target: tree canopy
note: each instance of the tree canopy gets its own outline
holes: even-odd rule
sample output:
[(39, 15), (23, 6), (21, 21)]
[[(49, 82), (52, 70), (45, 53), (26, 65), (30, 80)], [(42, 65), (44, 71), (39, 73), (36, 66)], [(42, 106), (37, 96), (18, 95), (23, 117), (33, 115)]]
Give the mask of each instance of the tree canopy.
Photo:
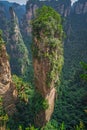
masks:
[(0, 30), (0, 45), (4, 44), (4, 39), (3, 41), (2, 34), (3, 34), (1, 28)]
[(32, 21), (32, 25), (33, 29), (31, 30), (33, 30), (33, 34), (38, 37), (40, 36), (40, 31), (44, 30), (43, 31), (44, 35), (48, 36), (49, 38), (50, 35), (54, 37), (56, 37), (58, 34), (58, 38), (61, 39), (62, 39), (62, 35), (63, 37), (64, 35), (61, 23), (62, 22), (61, 19), (60, 14), (57, 13), (53, 8), (45, 6), (43, 6), (43, 7), (37, 10), (36, 14), (36, 18)]
[(35, 19), (32, 22), (32, 30), (33, 32), (32, 33), (35, 41), (35, 37), (37, 39), (38, 43), (37, 45), (34, 40), (33, 50), (33, 54), (34, 58), (37, 58), (42, 59), (47, 58), (48, 62), (49, 62), (51, 67), (50, 68), (50, 72), (48, 74), (47, 82), (49, 85), (49, 82), (53, 79), (55, 80), (56, 77), (60, 75), (63, 63), (63, 44), (62, 44), (64, 36), (64, 32), (62, 26), (62, 21), (60, 16), (61, 15), (57, 13), (53, 8), (45, 6), (43, 6), (43, 7), (37, 10)]

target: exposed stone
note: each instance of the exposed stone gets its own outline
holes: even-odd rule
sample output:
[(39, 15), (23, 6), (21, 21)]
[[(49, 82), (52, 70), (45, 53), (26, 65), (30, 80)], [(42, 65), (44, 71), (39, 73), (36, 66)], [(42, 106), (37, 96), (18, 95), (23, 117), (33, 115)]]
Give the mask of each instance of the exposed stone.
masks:
[[(38, 126), (44, 126), (50, 119), (54, 109), (54, 105), (56, 93), (56, 89), (54, 87), (55, 82), (53, 79), (51, 82), (49, 88), (46, 81), (47, 79), (47, 74), (49, 73), (50, 69), (50, 64), (48, 59), (43, 59), (40, 61), (36, 59), (34, 59), (34, 69), (35, 81), (36, 89), (40, 94), (41, 92), (41, 94), (46, 101), (47, 99), (48, 107), (49, 105), (48, 109), (45, 110), (40, 112), (41, 113), (37, 114), (35, 121), (35, 124)], [(45, 50), (44, 52), (45, 54), (46, 49), (47, 48), (41, 47)], [(44, 118), (41, 118), (41, 114), (42, 116)]]
[[(46, 96), (46, 100), (48, 101), (48, 105), (49, 105), (48, 109), (47, 109), (44, 111), (42, 111), (38, 114), (37, 115), (35, 120), (35, 124), (40, 127), (45, 125), (50, 119), (54, 109), (54, 104), (55, 100), (56, 90), (55, 88), (52, 88)], [(41, 117), (42, 117), (42, 118), (41, 119)]]
[[(34, 71), (35, 83), (36, 91), (41, 94), (41, 95), (46, 102), (45, 102), (47, 106), (46, 108), (42, 110), (42, 109), (37, 113), (35, 121), (36, 126), (41, 127), (45, 125), (50, 119), (52, 115), (54, 109), (54, 105), (56, 94), (56, 89), (55, 89), (57, 81), (59, 81), (60, 71), (61, 73), (63, 62), (63, 51), (62, 40), (63, 32), (62, 27), (60, 33), (58, 28), (55, 29), (55, 25), (58, 21), (59, 22), (55, 17), (54, 19), (54, 14), (56, 13), (53, 9), (52, 15), (51, 14), (52, 8), (49, 8), (45, 6), (44, 6), (38, 11), (42, 11), (41, 12), (37, 14), (36, 19), (32, 21), (33, 40), (33, 59)], [(44, 14), (42, 13), (40, 13), (44, 11), (46, 11), (48, 15), (47, 14), (46, 20), (43, 20), (43, 19), (39, 21), (40, 18), (43, 17)], [(48, 23), (44, 26), (43, 27), (43, 22), (44, 22)], [(53, 18), (51, 21), (51, 18), (49, 22), (49, 19), (50, 17)], [(39, 28), (39, 24), (37, 23), (40, 23), (40, 29), (37, 28)], [(58, 18), (60, 18), (60, 15), (56, 14), (58, 15)], [(58, 24), (61, 25), (61, 23)], [(58, 34), (56, 33), (59, 32)], [(49, 16), (50, 14), (51, 16)], [(42, 24), (42, 28), (41, 26)], [(47, 29), (48, 27), (48, 31)]]
[(16, 108), (15, 104), (17, 97), (17, 93), (15, 87), (15, 86), (12, 82), (11, 76), (11, 72), (9, 63), (7, 55), (5, 46), (3, 44), (2, 47), (0, 49), (0, 95), (3, 99), (3, 105), (5, 110), (8, 115), (12, 115), (16, 112)]
[(10, 23), (9, 39), (8, 45), (7, 49), (10, 56), (10, 60), (11, 58), (10, 62), (12, 73), (18, 75), (25, 75), (26, 72), (29, 64), (28, 51), (26, 46), (23, 40), (19, 26), (19, 22), (14, 10), (11, 6), (10, 9), (9, 8), (11, 18)]
[(87, 2), (85, 1), (86, 2), (81, 2), (79, 1), (75, 3), (74, 10), (76, 14), (83, 14), (87, 13)]
[(87, 13), (87, 3), (86, 1), (83, 11), (83, 13)]
[(48, 7), (48, 5), (52, 7), (53, 8), (63, 16), (66, 17), (70, 15), (71, 3), (71, 2), (72, 1), (68, 0), (68, 4), (66, 5), (63, 1), (62, 3), (59, 1), (54, 0), (53, 4), (52, 6), (52, 1), (38, 1), (40, 0), (34, 1), (33, 2), (29, 0), (27, 2), (26, 8), (27, 6), (26, 10), (26, 14), (24, 20), (27, 20), (25, 21), (27, 22), (24, 21), (24, 30), (27, 36), (31, 36), (31, 31), (32, 31), (31, 27), (31, 23), (30, 25), (32, 18), (34, 18), (36, 14), (36, 9), (37, 9), (43, 6), (43, 5), (47, 5)]

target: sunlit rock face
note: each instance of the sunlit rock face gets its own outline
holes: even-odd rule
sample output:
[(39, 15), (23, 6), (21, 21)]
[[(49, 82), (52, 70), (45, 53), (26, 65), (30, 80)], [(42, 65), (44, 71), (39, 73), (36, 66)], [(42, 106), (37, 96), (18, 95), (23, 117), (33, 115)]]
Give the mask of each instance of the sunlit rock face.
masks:
[[(55, 99), (56, 95), (56, 83), (60, 84), (58, 83), (60, 82), (59, 78), (62, 70), (63, 62), (63, 36), (64, 34), (63, 29), (61, 23), (61, 18), (59, 14), (54, 10), (50, 7), (49, 9), (47, 6), (43, 6), (39, 11), (42, 11), (37, 13), (36, 18), (32, 21), (32, 25), (33, 43), (32, 47), (33, 59), (34, 72), (35, 82), (36, 92), (37, 92), (42, 96), (44, 100), (44, 104), (42, 106), (45, 104), (49, 106), (44, 108), (46, 109), (39, 109), (41, 110), (37, 113), (35, 121), (36, 126), (40, 127), (45, 125), (50, 119), (52, 115), (54, 108)], [(47, 12), (47, 16), (45, 17), (44, 17), (44, 13), (41, 12)], [(61, 25), (61, 30), (60, 28)], [(56, 18), (54, 17), (56, 16)], [(55, 16), (54, 15), (55, 13)], [(45, 21), (44, 19), (45, 18)], [(47, 24), (44, 24), (45, 23)]]
[(0, 97), (4, 98), (3, 99), (3, 105), (5, 110), (8, 115), (12, 115), (16, 112), (16, 108), (15, 104), (17, 97), (17, 92), (15, 88), (15, 86), (12, 81), (11, 75), (10, 64), (9, 66), (8, 56), (6, 52), (6, 49), (4, 45), (3, 44), (1, 48), (0, 46)]
[[(54, 86), (55, 86), (54, 83), (55, 85), (55, 80), (58, 80), (56, 79), (51, 81), (50, 85), (48, 87), (47, 80), (47, 74), (49, 73), (51, 65), (50, 64), (49, 60), (47, 59), (46, 58), (39, 61), (37, 58), (34, 58), (33, 63), (34, 63), (34, 67), (35, 83), (36, 89), (42, 96), (47, 102), (49, 107), (45, 110), (40, 111), (40, 113), (38, 113), (35, 120), (35, 124), (38, 126), (44, 126), (50, 119), (54, 109), (54, 105), (56, 93), (56, 90)], [(43, 48), (44, 52), (43, 52), (45, 55), (47, 48), (44, 47), (40, 47), (41, 51), (42, 49)]]
[(36, 1), (32, 0), (28, 0), (26, 6), (26, 14), (24, 19), (26, 20), (23, 22), (24, 30), (25, 34), (29, 36), (31, 35), (31, 29), (32, 31), (31, 26), (31, 20), (35, 17), (36, 11), (36, 10), (44, 5), (49, 6), (51, 6), (53, 8), (64, 17), (66, 17), (70, 15), (71, 5), (71, 0), (65, 0), (67, 1), (61, 0), (56, 1), (58, 0), (49, 0), (51, 1), (47, 0), (43, 1), (39, 0)]

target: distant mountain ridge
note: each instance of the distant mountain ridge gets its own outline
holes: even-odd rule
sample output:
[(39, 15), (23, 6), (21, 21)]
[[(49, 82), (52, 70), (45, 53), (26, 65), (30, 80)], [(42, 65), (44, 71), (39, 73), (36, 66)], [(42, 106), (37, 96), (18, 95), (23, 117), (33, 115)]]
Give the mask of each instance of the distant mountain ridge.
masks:
[(12, 6), (19, 20), (21, 20), (21, 19), (25, 13), (26, 9), (25, 10), (25, 5), (21, 5), (15, 2), (1, 1), (0, 2), (0, 11), (2, 9), (4, 11), (6, 18), (9, 18), (10, 16), (9, 11), (9, 7), (11, 7)]

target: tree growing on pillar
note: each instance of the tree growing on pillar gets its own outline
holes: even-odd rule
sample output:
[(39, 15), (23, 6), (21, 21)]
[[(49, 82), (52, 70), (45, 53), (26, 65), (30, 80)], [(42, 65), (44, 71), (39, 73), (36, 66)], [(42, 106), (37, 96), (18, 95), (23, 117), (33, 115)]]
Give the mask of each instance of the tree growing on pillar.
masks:
[(64, 33), (63, 31), (61, 18), (59, 14), (54, 10), (50, 7), (44, 6), (43, 7), (37, 10), (36, 16), (34, 20), (32, 22), (32, 26), (33, 44), (33, 60), (34, 70), (35, 82), (36, 90), (42, 97), (46, 103), (48, 107), (47, 106), (45, 110), (44, 107), (40, 107), (42, 108), (36, 115), (36, 117), (35, 122), (37, 126), (44, 126), (50, 119), (54, 109), (54, 104), (56, 92), (55, 84), (58, 82), (59, 83), (60, 76), (63, 64), (63, 44)]

